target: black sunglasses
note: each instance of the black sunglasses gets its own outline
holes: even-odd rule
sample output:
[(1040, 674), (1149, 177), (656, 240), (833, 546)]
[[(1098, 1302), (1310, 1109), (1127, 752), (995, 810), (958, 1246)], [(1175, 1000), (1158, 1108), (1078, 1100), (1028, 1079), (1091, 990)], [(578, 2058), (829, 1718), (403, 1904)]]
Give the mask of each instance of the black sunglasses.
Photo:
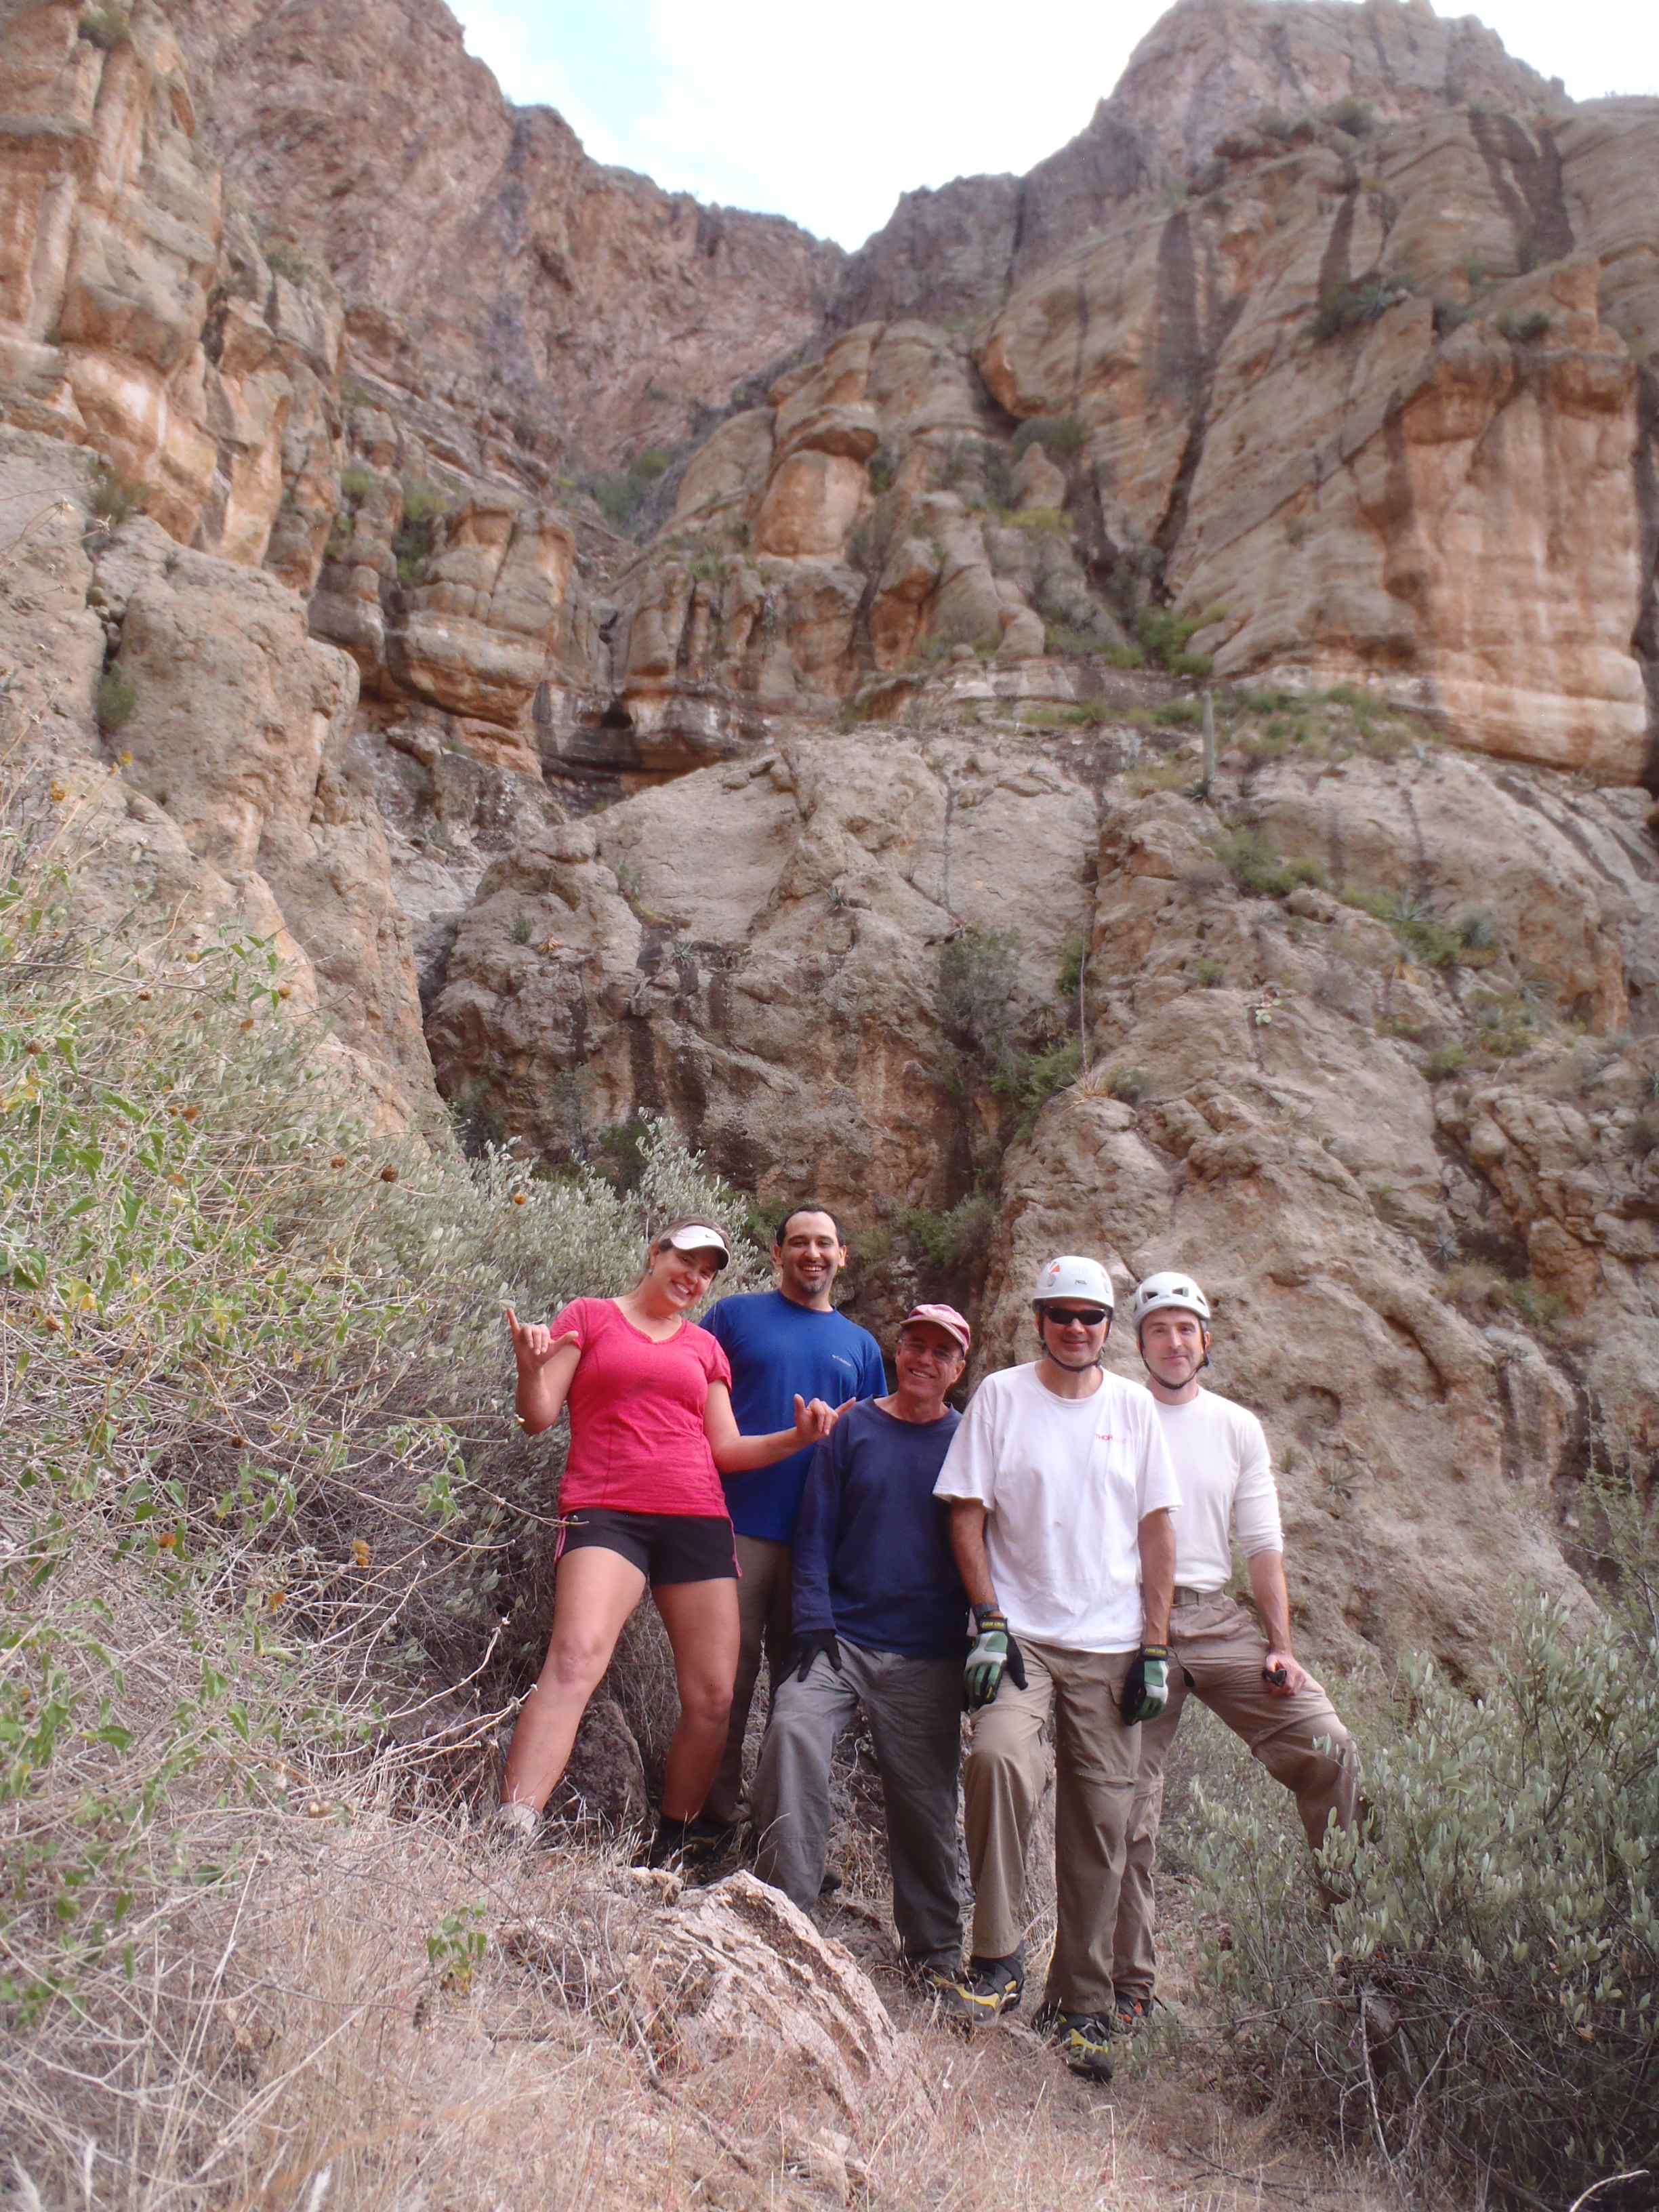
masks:
[(1064, 1325), (1077, 1322), (1091, 1328), (1099, 1326), (1109, 1318), (1108, 1310), (1099, 1307), (1063, 1308), (1049, 1304), (1043, 1307), (1044, 1318)]

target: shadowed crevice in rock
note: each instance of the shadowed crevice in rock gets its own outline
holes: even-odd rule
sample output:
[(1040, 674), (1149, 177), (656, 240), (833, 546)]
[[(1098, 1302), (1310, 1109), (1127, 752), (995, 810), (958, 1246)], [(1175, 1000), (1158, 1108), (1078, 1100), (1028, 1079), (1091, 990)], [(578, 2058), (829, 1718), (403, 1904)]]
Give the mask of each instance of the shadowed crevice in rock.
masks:
[(1519, 266), (1561, 258), (1573, 251), (1575, 241), (1565, 202), (1559, 154), (1553, 136), (1546, 130), (1539, 144), (1513, 116), (1471, 112), (1470, 125), (1494, 194), (1511, 225)]
[(1649, 704), (1649, 751), (1641, 780), (1648, 789), (1659, 794), (1659, 369), (1647, 366), (1639, 372), (1638, 394), (1638, 441), (1635, 457), (1636, 489), (1641, 529), (1641, 566), (1643, 596), (1632, 646), (1641, 668)]
[(1322, 301), (1350, 280), (1349, 258), (1358, 193), (1358, 182), (1351, 182), (1340, 202), (1322, 256), (1318, 280), (1318, 296)]

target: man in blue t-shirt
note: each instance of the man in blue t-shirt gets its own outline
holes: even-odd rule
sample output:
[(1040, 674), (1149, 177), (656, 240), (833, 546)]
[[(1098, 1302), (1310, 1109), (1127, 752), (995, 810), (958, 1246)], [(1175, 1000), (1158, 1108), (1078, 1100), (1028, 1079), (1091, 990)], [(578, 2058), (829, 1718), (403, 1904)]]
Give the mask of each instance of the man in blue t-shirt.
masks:
[(852, 1407), (814, 1453), (793, 1546), (793, 1639), (788, 1670), (779, 1683), (754, 1784), (758, 1873), (805, 1909), (819, 1896), (830, 1821), (830, 1774), (835, 1741), (862, 1706), (883, 1781), (894, 1916), (903, 1957), (936, 1990), (951, 1986), (961, 1968), (962, 1912), (957, 1840), (957, 1779), (968, 1603), (951, 1549), (948, 1509), (933, 1492), (959, 1419), (945, 1395), (961, 1377), (970, 1343), (969, 1324), (951, 1307), (930, 1304), (913, 1309), (898, 1333), (894, 1393)]
[[(780, 1283), (771, 1292), (727, 1297), (716, 1303), (702, 1323), (724, 1348), (732, 1369), (732, 1406), (741, 1433), (769, 1433), (779, 1427), (771, 1410), (782, 1406), (792, 1425), (795, 1394), (836, 1407), (881, 1394), (886, 1382), (879, 1346), (871, 1334), (832, 1310), (832, 1284), (848, 1255), (837, 1224), (828, 1210), (808, 1203), (793, 1208), (783, 1218), (772, 1249)], [(781, 1674), (791, 1634), (791, 1541), (812, 1453), (807, 1449), (763, 1470), (728, 1479), (725, 1492), (736, 1535), (741, 1641), (726, 1750), (704, 1808), (704, 1819), (729, 1826), (740, 1818), (743, 1802), (743, 1747), (750, 1705), (763, 1653), (774, 1692)]]

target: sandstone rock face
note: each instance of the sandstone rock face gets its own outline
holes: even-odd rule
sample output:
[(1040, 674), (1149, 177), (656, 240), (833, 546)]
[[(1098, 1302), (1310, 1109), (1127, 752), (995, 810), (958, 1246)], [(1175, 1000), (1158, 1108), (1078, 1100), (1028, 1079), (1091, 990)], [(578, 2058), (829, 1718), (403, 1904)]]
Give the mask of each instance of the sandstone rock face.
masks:
[(120, 477), (144, 488), (143, 504), (171, 536), (252, 566), (264, 562), (302, 589), (313, 578), (333, 509), (332, 387), (342, 323), (337, 301), (272, 270), (246, 218), (226, 205), (218, 169), (198, 149), (194, 106), (179, 45), (159, 9), (140, 8), (130, 33), (106, 47), (77, 30), (83, 11), (70, 0), (11, 10), (0, 76), (9, 209), (0, 256), (0, 418), (94, 447)]
[(86, 857), (76, 878), (88, 921), (161, 939), (178, 951), (204, 946), (223, 931), (270, 939), (296, 1003), (327, 1018), (371, 1112), (404, 1120), (431, 1094), (407, 924), (392, 892), (386, 839), (370, 783), (347, 755), (356, 675), (344, 655), (307, 637), (302, 602), (271, 575), (179, 549), (145, 518), (107, 532), (93, 516), (94, 462), (86, 451), (27, 431), (0, 430), (0, 476), (25, 523), (0, 574), (0, 650), (14, 678), (8, 696), (18, 752), (55, 769)]
[[(1446, 728), (1485, 750), (1635, 780), (1648, 761), (1649, 713), (1639, 638), (1652, 600), (1648, 445), (1630, 345), (1602, 305), (1600, 253), (1574, 254), (1565, 154), (1546, 129), (1441, 114), (1387, 134), (1362, 177), (1352, 154), (1319, 142), (1264, 160), (1247, 145), (1217, 189), (1158, 220), (1129, 221), (1017, 292), (994, 322), (980, 358), (988, 384), (1012, 414), (1074, 416), (1083, 426), (1096, 571), (1153, 566), (1227, 674), (1291, 667), (1370, 679), (1444, 714)], [(1491, 283), (1468, 254), (1470, 237), (1496, 257), (1546, 257), (1535, 271)], [(1600, 194), (1613, 166), (1601, 146), (1584, 191)], [(1626, 159), (1639, 157), (1644, 125), (1630, 122)], [(1633, 332), (1644, 311), (1626, 289)]]
[(428, 1030), (441, 1086), (459, 1099), (481, 1086), (504, 1129), (545, 1153), (568, 1152), (640, 1111), (668, 1112), (747, 1187), (771, 1197), (811, 1187), (835, 1205), (875, 1189), (896, 1203), (940, 1206), (955, 1198), (969, 1139), (963, 1112), (994, 1124), (1001, 1108), (992, 1094), (955, 1099), (934, 998), (940, 945), (962, 928), (1017, 932), (1024, 982), (1033, 1000), (1052, 1001), (1065, 941), (1083, 927), (1095, 817), (1093, 795), (1030, 749), (993, 755), (964, 745), (802, 736), (756, 763), (706, 769), (532, 840), (489, 872), (461, 927)]
[(1114, 114), (1132, 119), (1165, 162), (1181, 170), (1204, 161), (1224, 136), (1265, 110), (1291, 121), (1348, 100), (1364, 102), (1380, 120), (1396, 121), (1455, 104), (1486, 103), (1498, 109), (1561, 112), (1570, 108), (1559, 80), (1547, 81), (1506, 52), (1499, 37), (1473, 16), (1443, 21), (1426, 0), (1372, 0), (1358, 8), (1340, 0), (1311, 0), (1288, 9), (1266, 0), (1177, 0), (1135, 48), (1109, 105)]
[(459, 25), (439, 0), (351, 0), (349, 5), (276, 6), (273, 0), (179, 0), (173, 13), (200, 80), (204, 131), (233, 179), (266, 217), (330, 270), (354, 307), (347, 348), (351, 364), (446, 403), (468, 448), (452, 456), (463, 469), (545, 495), (548, 459), (572, 450), (592, 465), (645, 446), (678, 443), (700, 407), (723, 404), (733, 382), (794, 347), (813, 329), (842, 254), (780, 219), (713, 209), (592, 161), (552, 110), (511, 107), (488, 69), (465, 55)]
[[(1494, 1601), (1493, 1565), (1571, 1592), (1573, 1580), (1543, 1530), (1550, 1510), (1568, 1510), (1588, 1446), (1644, 1464), (1655, 1424), (1633, 1382), (1659, 1352), (1654, 1165), (1637, 1122), (1659, 1015), (1651, 958), (1659, 862), (1633, 794), (1595, 793), (1432, 753), (1423, 763), (1321, 774), (1268, 768), (1252, 781), (1251, 817), (1279, 853), (1322, 861), (1349, 897), (1391, 889), (1407, 913), (1481, 914), (1491, 931), (1490, 965), (1437, 969), (1413, 960), (1410, 937), (1317, 888), (1279, 901), (1239, 897), (1218, 869), (1208, 810), (1166, 794), (1108, 811), (1091, 957), (1094, 1073), (1051, 1103), (1006, 1164), (992, 1270), (987, 1360), (1020, 1356), (1030, 1277), (1049, 1250), (1068, 1247), (1109, 1254), (1126, 1281), (1177, 1264), (1198, 1274), (1217, 1311), (1216, 1388), (1258, 1408), (1280, 1454), (1297, 1603), (1324, 1643), (1430, 1649), (1459, 1668), (1476, 1660)], [(1517, 1316), (1585, 1316), (1574, 1350), (1542, 1358)], [(1582, 1044), (1531, 1023), (1545, 1004), (1589, 1025)], [(1124, 1372), (1139, 1371), (1128, 1340), (1113, 1349)]]

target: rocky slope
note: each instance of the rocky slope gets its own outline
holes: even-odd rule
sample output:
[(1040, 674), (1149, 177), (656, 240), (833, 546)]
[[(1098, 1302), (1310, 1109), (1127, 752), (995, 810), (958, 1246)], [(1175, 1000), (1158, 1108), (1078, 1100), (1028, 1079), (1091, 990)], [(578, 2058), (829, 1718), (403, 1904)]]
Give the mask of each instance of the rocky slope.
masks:
[[(1659, 234), (1650, 191), (1659, 102), (1570, 106), (1474, 23), (1440, 24), (1419, 4), (1186, 0), (1149, 37), (1085, 133), (1031, 174), (915, 195), (851, 262), (770, 219), (714, 214), (587, 161), (557, 116), (510, 109), (435, 0), (309, 8), (3, 0), (0, 337), (0, 633), (7, 714), (101, 841), (104, 912), (269, 938), (291, 990), (322, 1006), (379, 1116), (422, 1115), (442, 1093), (471, 1133), (514, 1135), (547, 1161), (622, 1152), (640, 1113), (665, 1113), (764, 1201), (813, 1187), (852, 1222), (861, 1310), (878, 1322), (921, 1284), (976, 1299), (994, 1358), (1018, 1349), (1022, 1282), (1047, 1243), (1098, 1245), (1128, 1274), (1174, 1258), (1205, 1269), (1225, 1316), (1225, 1382), (1262, 1407), (1279, 1439), (1316, 1629), (1339, 1650), (1418, 1640), (1467, 1668), (1517, 1565), (1565, 1582), (1559, 1521), (1585, 1463), (1652, 1458), (1659, 943), (1648, 800), (1659, 660)], [(1206, 776), (1196, 687), (1214, 690), (1221, 760)]]

